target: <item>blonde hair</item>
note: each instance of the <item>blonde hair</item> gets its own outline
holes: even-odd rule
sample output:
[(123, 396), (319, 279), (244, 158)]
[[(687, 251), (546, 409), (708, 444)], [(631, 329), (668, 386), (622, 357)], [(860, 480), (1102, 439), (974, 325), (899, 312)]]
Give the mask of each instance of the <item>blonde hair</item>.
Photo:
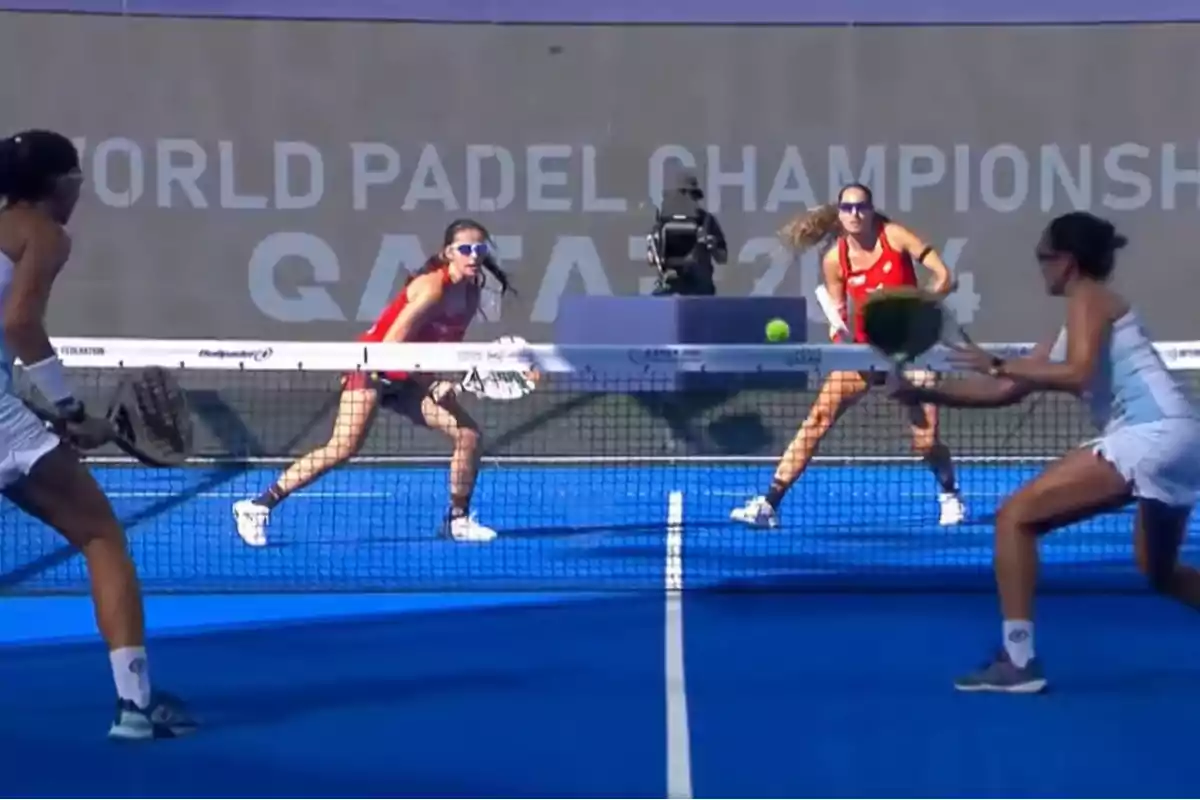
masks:
[[(865, 195), (866, 201), (873, 204), (873, 193), (869, 187), (864, 184), (855, 182), (844, 185), (839, 191), (837, 197), (839, 203), (827, 203), (816, 207), (792, 219), (777, 233), (779, 237), (796, 255), (814, 246), (825, 243), (843, 233), (840, 222), (838, 205), (847, 191), (853, 189), (860, 191)], [(884, 225), (891, 222), (890, 218), (875, 210), (874, 215), (877, 224)]]
[(815, 246), (839, 234), (840, 228), (838, 209), (835, 205), (826, 203), (809, 210), (793, 218), (778, 231), (778, 236), (789, 249), (798, 254)]

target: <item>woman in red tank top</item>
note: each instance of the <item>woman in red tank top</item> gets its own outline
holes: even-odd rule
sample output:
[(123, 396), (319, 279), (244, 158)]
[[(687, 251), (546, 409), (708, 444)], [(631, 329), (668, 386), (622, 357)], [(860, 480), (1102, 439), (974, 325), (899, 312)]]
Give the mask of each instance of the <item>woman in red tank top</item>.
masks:
[[(266, 545), (266, 527), (271, 510), (291, 494), (352, 457), (359, 450), (367, 434), (373, 414), (379, 406), (403, 414), (417, 424), (442, 432), (454, 442), (450, 474), (450, 505), (442, 532), (458, 541), (491, 541), (497, 533), (477, 522), (469, 510), (480, 458), (480, 427), (458, 401), (452, 383), (426, 375), (401, 373), (370, 374), (361, 372), (346, 375), (330, 441), (295, 462), (259, 497), (236, 502), (233, 509), (239, 535), (251, 546)], [(428, 260), (386, 307), (376, 322), (358, 339), (368, 342), (461, 342), (479, 309), (485, 272), (499, 283), (502, 293), (509, 289), (509, 280), (492, 253), (489, 234), (480, 223), (470, 220), (456, 220), (445, 231), (442, 249)]]
[[(871, 189), (858, 183), (841, 188), (835, 205), (821, 206), (793, 220), (780, 234), (795, 252), (824, 243), (830, 244), (821, 260), (824, 283), (856, 343), (866, 343), (860, 314), (847, 315), (847, 299), (859, 310), (870, 293), (881, 288), (918, 285), (915, 263), (921, 263), (934, 275), (929, 290), (945, 296), (952, 290), (952, 275), (938, 254), (913, 232), (874, 210)], [(777, 509), (789, 489), (800, 478), (826, 434), (841, 416), (885, 376), (851, 371), (834, 371), (828, 375), (807, 418), (780, 460), (767, 494), (753, 499), (732, 513), (731, 518), (754, 526), (776, 526)], [(938, 415), (936, 405), (909, 406), (914, 450), (924, 459), (939, 483), (940, 524), (957, 525), (966, 515), (958, 493), (950, 452), (938, 438)], [(912, 372), (908, 379), (929, 386), (937, 377), (929, 373)], [(831, 338), (837, 342), (843, 337), (831, 325)]]

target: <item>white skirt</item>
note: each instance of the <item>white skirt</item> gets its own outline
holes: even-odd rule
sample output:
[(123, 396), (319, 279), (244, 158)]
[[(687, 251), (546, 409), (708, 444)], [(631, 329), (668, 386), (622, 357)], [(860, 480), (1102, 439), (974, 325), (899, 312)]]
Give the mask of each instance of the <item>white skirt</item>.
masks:
[(60, 438), (48, 430), (42, 421), (17, 397), (7, 392), (0, 392), (0, 490), (5, 489), (28, 474), (40, 459), (60, 444)]
[(1174, 507), (1193, 507), (1200, 496), (1200, 419), (1176, 418), (1119, 428), (1084, 444), (1111, 464), (1131, 483), (1135, 497), (1158, 501)]

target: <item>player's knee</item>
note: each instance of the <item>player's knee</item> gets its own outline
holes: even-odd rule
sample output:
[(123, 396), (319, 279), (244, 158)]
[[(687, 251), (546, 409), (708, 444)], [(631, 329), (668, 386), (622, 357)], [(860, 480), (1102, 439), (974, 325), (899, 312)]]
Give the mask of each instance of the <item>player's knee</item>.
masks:
[(470, 426), (460, 426), (455, 431), (453, 435), (456, 448), (469, 452), (477, 451), (481, 445), (482, 439), (482, 435), (478, 428)]
[(922, 458), (929, 458), (936, 455), (937, 447), (937, 440), (931, 435), (919, 434), (913, 437), (912, 444), (913, 450), (916, 455)]
[(996, 535), (1004, 535), (1030, 533), (1034, 532), (1033, 517), (1028, 504), (1018, 499), (1009, 499), (999, 509), (996, 514), (995, 521)]
[(832, 424), (833, 416), (829, 409), (819, 406), (813, 409), (802, 425), (801, 430), (806, 437), (814, 437), (819, 438), (824, 436), (829, 430)]
[(483, 437), (478, 428), (473, 425), (463, 425), (461, 423), (444, 432), (450, 434), (450, 438), (454, 443), (455, 452), (470, 453), (480, 449)]
[(322, 451), (322, 460), (328, 466), (336, 466), (344, 463), (354, 456), (359, 451), (360, 443), (359, 439), (339, 438), (331, 441)]
[(58, 527), (66, 538), (81, 549), (87, 558), (89, 553), (96, 553), (106, 550), (121, 552), (127, 552), (127, 540), (124, 527), (113, 513), (101, 513), (97, 512), (73, 515), (63, 520)]

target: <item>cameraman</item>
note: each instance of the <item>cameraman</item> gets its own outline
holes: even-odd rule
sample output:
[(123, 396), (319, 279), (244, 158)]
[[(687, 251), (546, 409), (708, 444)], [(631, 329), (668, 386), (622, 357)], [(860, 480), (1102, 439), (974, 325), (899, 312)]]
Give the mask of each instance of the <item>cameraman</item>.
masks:
[(648, 237), (648, 262), (659, 270), (660, 276), (653, 294), (657, 296), (677, 295), (698, 296), (715, 296), (714, 264), (724, 264), (728, 256), (726, 239), (716, 217), (703, 208), (704, 194), (695, 175), (689, 172), (678, 176), (673, 187), (665, 192), (652, 230)]

